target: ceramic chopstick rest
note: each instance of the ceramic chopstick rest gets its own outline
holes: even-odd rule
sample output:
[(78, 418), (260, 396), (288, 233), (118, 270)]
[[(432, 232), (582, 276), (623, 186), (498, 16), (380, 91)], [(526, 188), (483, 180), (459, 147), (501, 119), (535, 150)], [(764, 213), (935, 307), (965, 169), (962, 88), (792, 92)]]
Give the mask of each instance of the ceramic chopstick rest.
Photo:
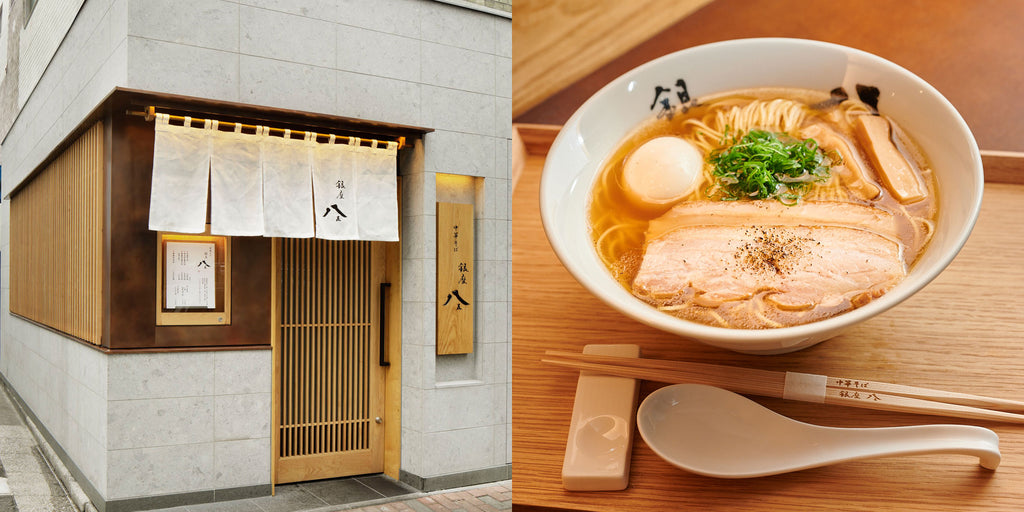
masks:
[[(628, 486), (631, 450), (639, 385), (638, 379), (603, 375), (581, 370), (578, 382), (562, 472), (562, 481), (565, 489), (575, 491), (622, 490)], [(616, 345), (587, 345), (582, 353), (625, 357), (640, 357), (639, 345), (620, 344)]]

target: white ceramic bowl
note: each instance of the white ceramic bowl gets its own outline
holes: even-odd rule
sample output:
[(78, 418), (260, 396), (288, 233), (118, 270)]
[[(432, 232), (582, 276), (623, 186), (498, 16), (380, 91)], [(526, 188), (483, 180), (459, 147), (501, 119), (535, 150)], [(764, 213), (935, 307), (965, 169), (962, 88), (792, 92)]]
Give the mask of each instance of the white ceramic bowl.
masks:
[[(929, 283), (949, 264), (967, 240), (979, 212), (983, 190), (983, 173), (979, 151), (969, 128), (954, 107), (935, 88), (902, 67), (872, 54), (829, 43), (796, 39), (764, 38), (725, 41), (686, 49), (646, 63), (613, 80), (584, 103), (567, 122), (549, 150), (541, 179), (540, 206), (545, 233), (562, 263), (585, 288), (622, 313), (648, 325), (698, 341), (741, 352), (767, 354), (788, 352), (804, 348), (839, 334), (843, 329), (872, 317), (902, 302)], [(933, 239), (905, 280), (888, 293), (864, 306), (829, 319), (792, 327), (758, 330), (720, 328), (688, 321), (660, 312), (637, 299), (616, 282), (598, 258), (588, 232), (587, 211), (591, 187), (604, 162), (627, 134), (652, 116), (666, 98), (673, 107), (679, 103), (677, 80), (683, 79), (690, 97), (698, 100), (710, 94), (752, 87), (793, 87), (829, 91), (840, 86), (854, 96), (857, 84), (876, 86), (881, 92), (878, 109), (898, 122), (917, 142), (933, 166), (939, 189), (939, 215)], [(657, 86), (668, 87), (652, 109)]]

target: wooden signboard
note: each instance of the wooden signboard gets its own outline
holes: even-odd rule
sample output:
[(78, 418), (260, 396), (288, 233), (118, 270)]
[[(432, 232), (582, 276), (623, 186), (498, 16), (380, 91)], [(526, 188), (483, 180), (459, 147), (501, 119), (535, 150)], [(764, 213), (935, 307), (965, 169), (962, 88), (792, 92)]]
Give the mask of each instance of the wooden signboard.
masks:
[(464, 354), (473, 352), (474, 314), (473, 278), (474, 268), (474, 209), (472, 204), (437, 203), (437, 317), (436, 354)]

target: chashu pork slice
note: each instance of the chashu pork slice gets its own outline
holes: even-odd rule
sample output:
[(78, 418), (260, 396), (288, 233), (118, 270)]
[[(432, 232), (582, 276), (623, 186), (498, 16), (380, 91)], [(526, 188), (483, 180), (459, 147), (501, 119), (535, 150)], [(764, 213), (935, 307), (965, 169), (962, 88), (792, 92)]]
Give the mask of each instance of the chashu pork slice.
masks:
[(804, 201), (799, 207), (787, 206), (775, 200), (734, 201), (733, 202), (709, 201), (682, 202), (661, 216), (650, 221), (645, 237), (649, 241), (680, 227), (706, 225), (769, 225), (840, 226), (857, 227), (896, 239), (900, 228), (898, 219), (890, 212), (870, 206), (852, 203), (827, 201)]
[(634, 294), (659, 306), (691, 301), (699, 306), (716, 307), (730, 301), (741, 301), (758, 295), (781, 310), (807, 310), (816, 308), (847, 309), (858, 306), (882, 294), (904, 278), (906, 271), (899, 243), (869, 230), (844, 226), (763, 226), (698, 225), (680, 227), (648, 241), (643, 259), (633, 284)]

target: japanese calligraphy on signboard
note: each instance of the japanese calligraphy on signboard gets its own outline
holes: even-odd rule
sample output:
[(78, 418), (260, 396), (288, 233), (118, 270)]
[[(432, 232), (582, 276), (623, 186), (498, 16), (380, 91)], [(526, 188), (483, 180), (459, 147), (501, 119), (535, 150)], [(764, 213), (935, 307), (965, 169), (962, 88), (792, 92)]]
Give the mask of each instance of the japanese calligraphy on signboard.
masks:
[(437, 317), (436, 354), (464, 354), (473, 352), (474, 310), (473, 278), (474, 258), (474, 239), (473, 204), (437, 203)]

